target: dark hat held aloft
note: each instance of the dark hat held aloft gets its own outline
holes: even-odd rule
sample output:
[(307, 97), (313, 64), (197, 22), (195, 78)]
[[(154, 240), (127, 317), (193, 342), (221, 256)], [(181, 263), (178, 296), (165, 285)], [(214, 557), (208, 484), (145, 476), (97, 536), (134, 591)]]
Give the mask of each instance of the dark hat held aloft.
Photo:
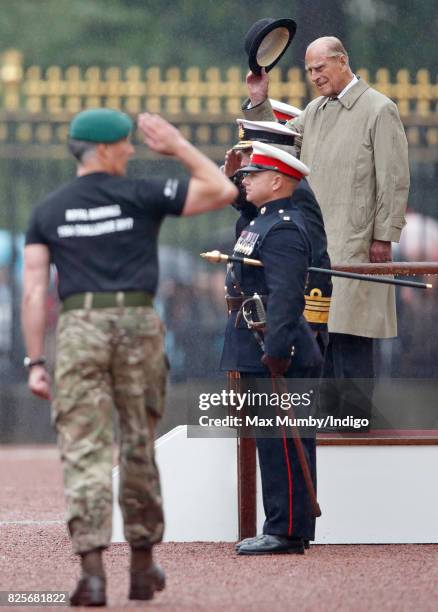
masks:
[(254, 74), (261, 74), (261, 69), (264, 68), (268, 71), (272, 69), (286, 51), (292, 40), (296, 31), (296, 23), (291, 19), (282, 19), (264, 18), (254, 23), (245, 36), (245, 50), (248, 56), (249, 67)]

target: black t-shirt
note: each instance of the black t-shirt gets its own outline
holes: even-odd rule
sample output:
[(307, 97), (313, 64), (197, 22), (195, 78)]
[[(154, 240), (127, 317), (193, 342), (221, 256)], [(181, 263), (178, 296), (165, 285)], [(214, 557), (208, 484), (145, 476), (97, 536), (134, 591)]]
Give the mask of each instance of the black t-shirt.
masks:
[(62, 300), (72, 294), (85, 292), (142, 291), (155, 293), (158, 281), (158, 264), (157, 243), (160, 226), (166, 215), (181, 215), (187, 193), (188, 181), (174, 178), (147, 180), (134, 180), (100, 172), (81, 176), (52, 193), (34, 209), (26, 236), (26, 244), (44, 244), (48, 246), (51, 258), (57, 269), (59, 278), (59, 295)]

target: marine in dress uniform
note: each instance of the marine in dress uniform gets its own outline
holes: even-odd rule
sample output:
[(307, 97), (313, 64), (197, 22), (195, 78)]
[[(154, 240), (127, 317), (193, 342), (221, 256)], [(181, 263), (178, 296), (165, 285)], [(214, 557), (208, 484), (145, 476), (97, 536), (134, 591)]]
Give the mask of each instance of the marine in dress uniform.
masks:
[(23, 329), (28, 353), (29, 387), (38, 396), (50, 400), (50, 381), (43, 359), (45, 307), (50, 262), (57, 268), (62, 309), (58, 322), (55, 376), (56, 390), (52, 413), (63, 463), (68, 525), (74, 552), (81, 557), (82, 575), (70, 601), (73, 606), (100, 606), (106, 603), (106, 585), (101, 552), (110, 544), (112, 509), (113, 402), (118, 412), (120, 425), (120, 500), (126, 538), (131, 548), (129, 599), (151, 599), (155, 591), (164, 589), (164, 573), (153, 563), (152, 548), (162, 538), (164, 523), (158, 470), (154, 458), (154, 428), (163, 411), (167, 370), (163, 326), (152, 304), (158, 281), (157, 241), (161, 223), (167, 215), (192, 215), (228, 205), (237, 195), (236, 189), (212, 162), (191, 145), (175, 128), (160, 117), (145, 113), (139, 116), (139, 127), (149, 147), (156, 152), (174, 156), (190, 172), (190, 179), (163, 178), (133, 180), (125, 176), (127, 163), (135, 150), (128, 138), (134, 124), (126, 114), (110, 109), (91, 109), (78, 114), (71, 122), (69, 148), (78, 161), (77, 177), (51, 194), (34, 209), (26, 237), (23, 308)]
[[(297, 207), (303, 215), (311, 243), (312, 253), (311, 266), (316, 267), (330, 269), (331, 265), (327, 249), (327, 239), (321, 209), (307, 180), (304, 176), (297, 186), (292, 196), (293, 205)], [(256, 140), (283, 148), (286, 152), (295, 153), (294, 145), (295, 133), (280, 123), (269, 121), (250, 121), (243, 119), (238, 119), (239, 133), (239, 141), (231, 150), (240, 155), (240, 166), (245, 165), (252, 151), (252, 141)], [(324, 353), (328, 342), (327, 324), (332, 290), (332, 283), (329, 275), (310, 271), (306, 286), (305, 299), (306, 303), (304, 315), (311, 327), (315, 332), (322, 352)], [(230, 171), (235, 173), (231, 177), (239, 190), (239, 196), (232, 205), (239, 211), (240, 215), (236, 223), (236, 239), (240, 236), (241, 232), (257, 215), (257, 208), (246, 199), (246, 193), (242, 184), (243, 174), (236, 166)], [(278, 121), (281, 117), (285, 120), (298, 116), (300, 110), (287, 104), (270, 99)]]
[[(264, 269), (236, 263), (227, 273), (226, 284), (229, 314), (220, 369), (238, 371), (243, 379), (262, 379), (270, 376), (284, 375), (289, 378), (301, 378), (318, 377), (321, 365), (321, 354), (313, 334), (303, 315), (305, 302), (304, 297), (308, 266), (311, 262), (311, 243), (303, 216), (291, 197), (297, 185), (308, 169), (293, 156), (271, 145), (254, 141), (250, 165), (241, 169), (247, 175), (243, 182), (249, 198), (259, 210), (258, 214), (241, 233), (234, 248), (234, 255), (247, 256), (263, 261)], [(257, 438), (257, 445), (262, 482), (263, 500), (266, 518), (262, 535), (242, 543), (238, 549), (238, 554), (304, 553), (304, 540), (313, 539), (315, 526), (303, 477), (292, 439), (285, 437)], [(263, 349), (244, 321), (238, 315), (244, 298), (253, 296), (255, 292), (262, 296), (266, 310), (266, 324)], [(312, 475), (316, 473), (314, 437), (307, 437), (302, 440)]]

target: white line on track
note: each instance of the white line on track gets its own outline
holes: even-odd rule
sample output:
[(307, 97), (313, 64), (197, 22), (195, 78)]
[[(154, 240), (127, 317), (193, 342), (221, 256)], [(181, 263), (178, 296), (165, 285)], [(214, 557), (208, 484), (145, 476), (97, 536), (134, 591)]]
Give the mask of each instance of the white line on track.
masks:
[(59, 520), (43, 520), (39, 521), (35, 520), (16, 520), (18, 521), (10, 520), (6, 520), (4, 521), (0, 521), (0, 526), (13, 525), (57, 525), (61, 525), (65, 524), (65, 521)]

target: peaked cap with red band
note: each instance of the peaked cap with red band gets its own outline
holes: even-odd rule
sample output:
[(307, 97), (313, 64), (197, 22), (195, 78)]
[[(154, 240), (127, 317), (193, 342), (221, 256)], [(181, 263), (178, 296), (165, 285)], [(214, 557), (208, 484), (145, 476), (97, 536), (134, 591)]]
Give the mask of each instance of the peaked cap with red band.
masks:
[(253, 152), (250, 159), (250, 163), (248, 166), (241, 168), (241, 171), (250, 173), (255, 172), (260, 172), (270, 170), (281, 173), (299, 180), (308, 175), (310, 171), (308, 167), (295, 157), (283, 150), (268, 144), (255, 141), (252, 142)]
[(274, 114), (277, 120), (284, 123), (293, 119), (300, 115), (302, 111), (298, 108), (280, 101), (275, 100), (270, 98), (269, 100)]

